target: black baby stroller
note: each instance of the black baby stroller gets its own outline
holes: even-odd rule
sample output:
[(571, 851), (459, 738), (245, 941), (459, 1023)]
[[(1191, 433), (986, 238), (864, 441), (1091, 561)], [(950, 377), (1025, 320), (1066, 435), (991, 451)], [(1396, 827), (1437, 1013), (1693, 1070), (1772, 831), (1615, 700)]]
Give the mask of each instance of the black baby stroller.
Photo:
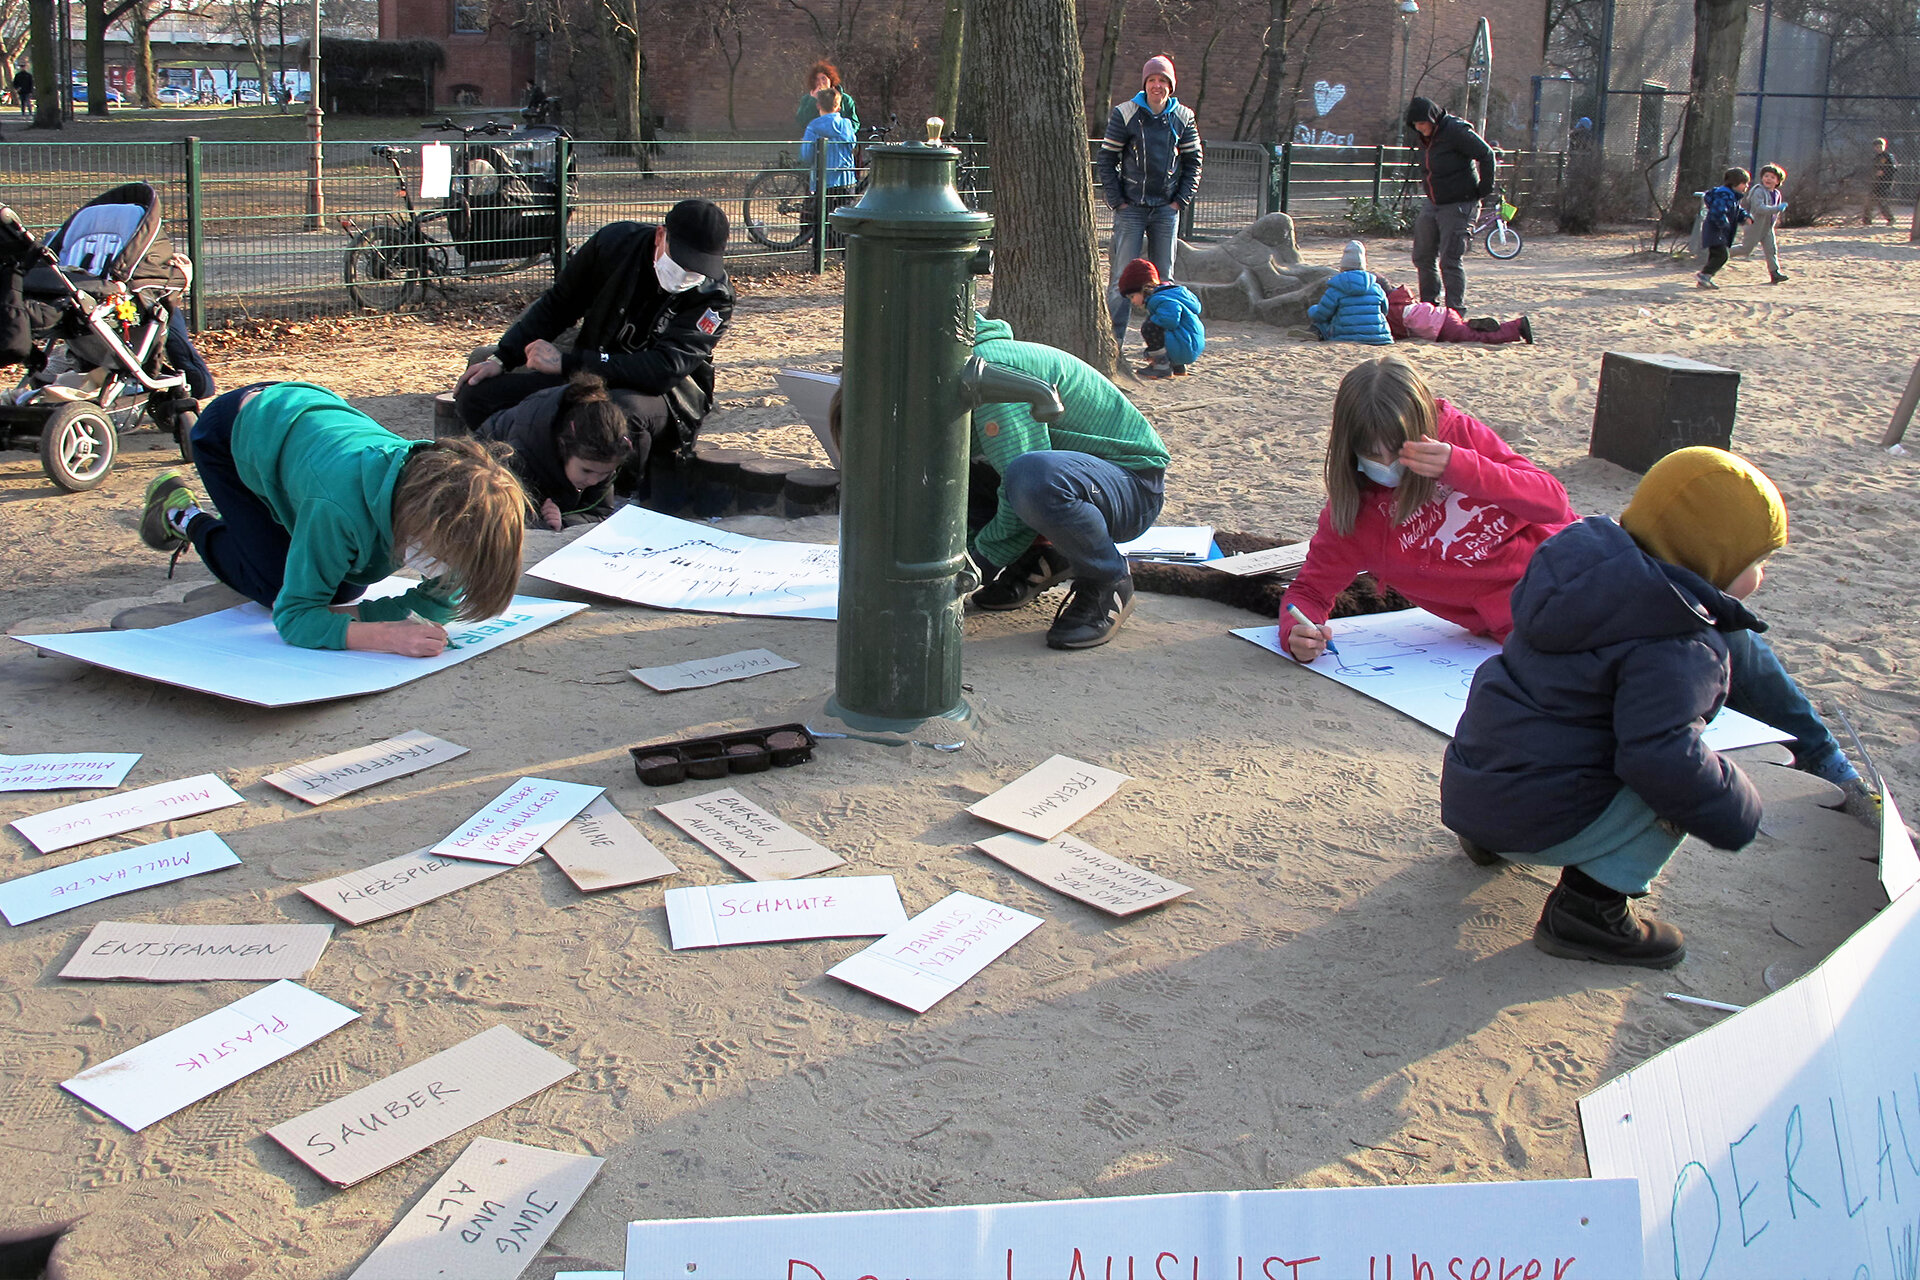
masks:
[(165, 342), (172, 303), (185, 291), (186, 274), (170, 261), (175, 251), (163, 228), (156, 194), (148, 184), (133, 181), (110, 189), (78, 210), (44, 244), (36, 240), (10, 209), (0, 203), (0, 366), (23, 363), (27, 373), (14, 389), (0, 393), (0, 442), (36, 434), (45, 471), (58, 486), (78, 492), (102, 484), (115, 459), (118, 429), (132, 429), (142, 417), (173, 436), (184, 454), (198, 406), (187, 391), (185, 375), (168, 365)]

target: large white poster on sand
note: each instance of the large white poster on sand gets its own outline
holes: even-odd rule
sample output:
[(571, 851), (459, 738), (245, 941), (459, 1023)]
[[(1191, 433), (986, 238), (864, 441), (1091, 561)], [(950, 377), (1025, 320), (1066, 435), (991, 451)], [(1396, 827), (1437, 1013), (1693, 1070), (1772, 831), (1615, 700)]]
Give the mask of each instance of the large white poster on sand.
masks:
[(756, 539), (630, 505), (530, 569), (528, 575), (604, 596), (669, 609), (746, 615), (833, 620), (838, 600), (838, 546)]
[[(24, 643), (122, 673), (269, 708), (314, 703), (391, 689), (445, 670), (587, 608), (585, 604), (516, 596), (506, 612), (484, 621), (449, 626), (450, 647), (438, 657), (416, 658), (381, 653), (304, 649), (282, 641), (267, 610), (253, 602), (160, 628), (15, 636)], [(402, 593), (418, 583), (392, 577), (368, 590), (368, 598)]]
[(853, 1280), (857, 1277), (925, 1276), (953, 1280), (1406, 1280), (1635, 1280), (1643, 1274), (1638, 1253), (1639, 1218), (1633, 1184), (1625, 1181), (1541, 1181), (1192, 1193), (919, 1209), (631, 1222), (623, 1280), (686, 1280), (690, 1277), (756, 1277), (762, 1280)]
[[(1477, 666), (1501, 651), (1501, 645), (1423, 610), (1413, 610), (1337, 619), (1334, 624), (1336, 653), (1327, 652), (1305, 668), (1382, 702), (1449, 736), (1453, 736)], [(1787, 739), (1791, 736), (1730, 709), (1723, 709), (1709, 726), (1704, 740), (1717, 752)], [(1233, 634), (1284, 657), (1278, 626), (1233, 629)]]

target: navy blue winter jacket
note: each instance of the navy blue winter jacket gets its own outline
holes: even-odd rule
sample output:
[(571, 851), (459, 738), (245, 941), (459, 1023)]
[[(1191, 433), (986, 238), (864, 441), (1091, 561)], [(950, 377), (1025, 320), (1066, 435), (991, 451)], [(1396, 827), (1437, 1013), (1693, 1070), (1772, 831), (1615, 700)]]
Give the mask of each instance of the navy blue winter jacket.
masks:
[(1575, 836), (1601, 814), (1623, 786), (1633, 789), (1657, 814), (1716, 847), (1738, 850), (1754, 838), (1761, 816), (1761, 800), (1744, 773), (1703, 744), (1702, 731), (1726, 700), (1729, 677), (1728, 649), (1721, 631), (1766, 629), (1743, 605), (1696, 574), (1646, 554), (1623, 528), (1607, 517), (1588, 517), (1542, 543), (1512, 595), (1514, 627), (1501, 654), (1480, 665), (1444, 763), (1441, 786), (1442, 820), (1448, 828), (1495, 852), (1533, 853)]
[(1201, 315), (1201, 305), (1197, 296), (1183, 286), (1170, 282), (1146, 290), (1144, 307), (1148, 321), (1161, 327), (1165, 334), (1165, 346), (1170, 364), (1185, 365), (1192, 364), (1204, 350), (1205, 336)]
[(1172, 96), (1159, 114), (1152, 112), (1144, 92), (1112, 108), (1097, 159), (1097, 171), (1108, 207), (1117, 210), (1123, 203), (1157, 206), (1175, 202), (1190, 205), (1199, 186), (1203, 157), (1194, 113)]
[(1703, 247), (1731, 246), (1735, 228), (1745, 221), (1751, 220), (1751, 216), (1741, 204), (1742, 196), (1723, 184), (1707, 192), (1704, 203)]
[(1388, 299), (1376, 278), (1366, 270), (1356, 269), (1339, 273), (1328, 279), (1324, 293), (1308, 310), (1308, 316), (1324, 339), (1331, 341), (1347, 341), (1372, 345), (1390, 345), (1394, 342), (1387, 320)]

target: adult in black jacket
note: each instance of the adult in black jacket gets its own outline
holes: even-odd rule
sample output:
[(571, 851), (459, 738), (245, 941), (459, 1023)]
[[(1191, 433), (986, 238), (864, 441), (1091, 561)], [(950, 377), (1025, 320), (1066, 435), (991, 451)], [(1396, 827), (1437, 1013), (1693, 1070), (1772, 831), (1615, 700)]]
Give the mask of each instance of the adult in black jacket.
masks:
[(1415, 221), (1412, 258), (1418, 274), (1421, 302), (1439, 303), (1444, 289), (1445, 306), (1454, 311), (1463, 311), (1466, 281), (1462, 260), (1480, 204), (1494, 189), (1496, 162), (1492, 150), (1467, 122), (1424, 97), (1414, 97), (1407, 108), (1405, 121), (1418, 134), (1423, 183), (1427, 203)]
[[(734, 298), (721, 255), (729, 235), (726, 215), (709, 201), (685, 200), (674, 206), (660, 226), (623, 221), (604, 226), (571, 256), (556, 282), (527, 308), (494, 348), (469, 366), (456, 389), (456, 411), (470, 430), (533, 393), (562, 384), (577, 370), (599, 374), (629, 418), (637, 464), (644, 464), (652, 447), (679, 448), (690, 442), (711, 405), (714, 382), (712, 353), (730, 320)], [(570, 348), (559, 348), (554, 341), (577, 322), (581, 327)]]

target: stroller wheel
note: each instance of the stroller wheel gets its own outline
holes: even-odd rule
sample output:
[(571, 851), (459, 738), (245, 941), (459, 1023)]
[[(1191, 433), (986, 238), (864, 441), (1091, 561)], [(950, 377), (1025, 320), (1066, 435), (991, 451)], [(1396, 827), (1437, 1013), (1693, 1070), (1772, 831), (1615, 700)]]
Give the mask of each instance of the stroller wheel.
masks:
[(72, 401), (61, 406), (48, 417), (42, 433), (40, 450), (44, 471), (58, 486), (69, 491), (91, 490), (102, 483), (113, 465), (117, 448), (117, 437), (113, 421), (95, 405)]
[(172, 431), (183, 461), (192, 462), (192, 451), (190, 434), (197, 422), (198, 412), (189, 410), (176, 413), (173, 423)]

